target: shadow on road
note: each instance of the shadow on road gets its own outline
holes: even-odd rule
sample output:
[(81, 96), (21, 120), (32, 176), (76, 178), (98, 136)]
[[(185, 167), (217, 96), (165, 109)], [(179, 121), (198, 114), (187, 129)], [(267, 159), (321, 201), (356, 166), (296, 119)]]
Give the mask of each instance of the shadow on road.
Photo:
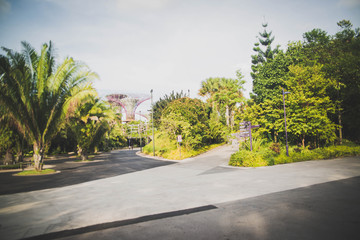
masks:
[(0, 173), (0, 195), (18, 193), (67, 186), (100, 179), (112, 177), (124, 174), (143, 170), (166, 165), (173, 164), (173, 162), (162, 161), (136, 156), (136, 150), (116, 150), (111, 152), (102, 154), (95, 156), (94, 161), (86, 162), (75, 162), (73, 158), (67, 157), (45, 161), (45, 164), (55, 166), (51, 168), (61, 172), (59, 174), (39, 176), (13, 176), (14, 172), (4, 172)]

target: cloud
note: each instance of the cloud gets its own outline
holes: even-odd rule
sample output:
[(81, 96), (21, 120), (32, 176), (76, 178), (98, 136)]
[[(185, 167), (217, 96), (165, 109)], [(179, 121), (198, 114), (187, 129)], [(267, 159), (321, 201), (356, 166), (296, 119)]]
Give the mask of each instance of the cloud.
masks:
[(337, 3), (341, 6), (347, 7), (350, 8), (356, 7), (360, 7), (360, 0), (341, 0)]
[(10, 12), (11, 8), (11, 4), (6, 0), (0, 0), (0, 14), (3, 15), (4, 15)]
[(117, 0), (117, 6), (119, 9), (120, 10), (128, 10), (147, 9), (151, 10), (156, 9), (160, 9), (166, 6), (170, 1), (171, 0), (150, 0), (152, 1), (146, 0)]

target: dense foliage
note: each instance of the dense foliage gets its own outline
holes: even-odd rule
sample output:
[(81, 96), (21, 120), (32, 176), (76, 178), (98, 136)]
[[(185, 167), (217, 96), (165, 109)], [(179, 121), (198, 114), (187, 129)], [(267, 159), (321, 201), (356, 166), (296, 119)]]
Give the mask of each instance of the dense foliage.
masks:
[(0, 101), (9, 116), (15, 124), (19, 132), (27, 138), (29, 143), (33, 144), (34, 156), (34, 163), (36, 170), (41, 170), (45, 151), (51, 141), (60, 130), (64, 123), (67, 116), (87, 97), (96, 93), (90, 82), (98, 76), (89, 70), (85, 65), (70, 58), (67, 58), (56, 67), (53, 47), (51, 42), (43, 45), (40, 54), (26, 42), (22, 42), (23, 50), (21, 53), (5, 48), (6, 56), (0, 55), (0, 73), (2, 76), (0, 84)]
[(181, 135), (183, 139), (183, 144), (188, 147), (197, 148), (202, 146), (211, 140), (207, 134), (203, 132), (208, 130), (208, 118), (205, 105), (203, 102), (197, 99), (185, 98), (181, 98), (172, 102), (165, 108), (161, 118), (161, 131), (168, 134), (169, 138), (175, 140), (178, 135)]
[[(17, 161), (21, 161), (24, 154), (24, 149), (28, 149), (32, 144), (34, 166), (37, 171), (42, 170), (44, 156), (49, 150), (60, 152), (78, 145), (82, 148), (92, 148), (102, 143), (100, 138), (114, 129), (114, 113), (109, 107), (95, 101), (94, 96), (98, 95), (91, 82), (99, 77), (93, 72), (84, 64), (69, 57), (62, 62), (56, 64), (53, 43), (43, 44), (39, 53), (28, 43), (22, 42), (22, 51), (18, 52), (3, 47), (4, 55), (0, 55), (0, 110), (1, 114), (0, 123), (0, 154), (5, 154), (5, 160), (10, 159), (5, 163), (12, 164), (14, 150), (16, 153)], [(85, 124), (80, 128), (81, 122)]]
[(290, 155), (286, 157), (285, 147), (281, 148), (279, 152), (277, 152), (272, 144), (264, 144), (255, 151), (249, 151), (244, 147), (240, 147), (240, 150), (232, 155), (228, 164), (233, 166), (252, 167), (257, 167), (296, 162), (312, 160), (323, 159), (328, 159), (345, 156), (360, 156), (360, 146), (351, 143), (347, 143), (343, 145), (331, 146), (323, 148), (319, 148), (312, 150), (307, 149), (303, 150), (296, 147), (290, 147)]
[(159, 127), (160, 125), (160, 121), (162, 114), (163, 110), (167, 107), (168, 104), (177, 99), (179, 99), (187, 96), (186, 95), (183, 91), (179, 92), (176, 92), (176, 94), (173, 90), (170, 94), (165, 94), (164, 97), (160, 98), (153, 106), (153, 118), (155, 127)]
[[(267, 84), (263, 84), (263, 79), (269, 79), (271, 83), (273, 81), (277, 81), (276, 75), (268, 76), (261, 76), (265, 73), (262, 68), (265, 63), (272, 61), (276, 55), (279, 51), (279, 45), (272, 49), (272, 44), (275, 38), (276, 37), (272, 37), (272, 31), (268, 32), (267, 29), (268, 24), (266, 23), (262, 25), (264, 31), (259, 33), (258, 42), (255, 43), (253, 49), (255, 53), (252, 57), (252, 63), (251, 70), (252, 68), (251, 76), (253, 79), (253, 92), (257, 95), (251, 95), (254, 96), (260, 101), (268, 97), (268, 94), (263, 94), (263, 91), (266, 91), (267, 87)], [(283, 69), (279, 68), (279, 72)]]
[(338, 23), (340, 31), (333, 36), (329, 36), (324, 30), (316, 29), (304, 34), (304, 42), (289, 43), (288, 48), (284, 51), (280, 50), (275, 52), (272, 57), (256, 64), (256, 70), (253, 74), (253, 90), (255, 94), (244, 109), (236, 116), (240, 121), (245, 120), (260, 124), (261, 128), (257, 130), (262, 136), (274, 141), (284, 141), (284, 112), (282, 100), (282, 88), (291, 93), (285, 96), (285, 100), (288, 123), (288, 130), (290, 142), (294, 144), (299, 144), (303, 146), (309, 145), (316, 147), (333, 143), (337, 139), (341, 143), (343, 137), (356, 141), (360, 140), (359, 128), (360, 90), (360, 37), (358, 29), (353, 30), (350, 22), (344, 20)]
[[(194, 99), (186, 97), (174, 100), (168, 103), (166, 108), (162, 112), (159, 130), (155, 137), (156, 148), (155, 151), (156, 155), (163, 156), (173, 159), (178, 159), (180, 154), (180, 145), (181, 144), (182, 158), (192, 156), (209, 149), (209, 145), (218, 144), (224, 142), (226, 132), (224, 126), (220, 123), (210, 119), (211, 112), (211, 108), (199, 99)], [(143, 148), (146, 153), (152, 153), (152, 143)], [(180, 134), (182, 141), (180, 144), (177, 142), (177, 138)]]
[(82, 160), (87, 160), (88, 151), (94, 152), (94, 149), (103, 141), (101, 141), (105, 134), (110, 131), (111, 125), (116, 123), (116, 116), (112, 110), (102, 102), (98, 99), (92, 99), (79, 107), (71, 117), (68, 123), (69, 128), (73, 131), (77, 142), (78, 153), (82, 158)]
[(206, 97), (206, 100), (212, 110), (212, 114), (211, 117), (212, 121), (219, 121), (226, 125), (230, 129), (232, 130), (234, 126), (234, 117), (235, 111), (239, 104), (244, 100), (242, 92), (244, 83), (243, 76), (241, 72), (237, 70), (237, 79), (221, 78), (209, 78), (204, 81), (202, 81), (200, 90), (198, 95)]

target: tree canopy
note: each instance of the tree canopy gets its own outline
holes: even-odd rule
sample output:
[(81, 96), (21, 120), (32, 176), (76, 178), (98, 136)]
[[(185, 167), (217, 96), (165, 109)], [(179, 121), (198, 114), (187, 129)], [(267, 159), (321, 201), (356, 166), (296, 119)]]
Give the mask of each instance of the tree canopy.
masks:
[(227, 126), (232, 128), (234, 125), (234, 113), (236, 105), (241, 103), (244, 100), (242, 91), (244, 82), (243, 76), (239, 70), (237, 74), (238, 79), (222, 78), (209, 78), (201, 82), (201, 87), (199, 91), (199, 95), (206, 97), (206, 101), (211, 105), (213, 114), (211, 118), (218, 120), (222, 120), (217, 116), (221, 116), (225, 121)]
[(286, 102), (288, 114), (288, 129), (293, 142), (299, 141), (304, 147), (306, 138), (308, 143), (316, 144), (334, 142), (336, 129), (340, 144), (343, 135), (347, 138), (359, 141), (360, 127), (358, 120), (360, 116), (360, 85), (359, 81), (360, 52), (359, 29), (352, 30), (352, 24), (345, 19), (337, 23), (341, 30), (333, 36), (328, 35), (326, 31), (319, 29), (314, 29), (303, 34), (304, 42), (290, 42), (285, 51), (279, 50), (271, 59), (257, 62), (256, 69), (252, 74), (253, 80), (253, 92), (252, 99), (243, 112), (243, 116), (238, 118), (260, 122), (262, 127), (257, 131), (270, 135), (273, 140), (278, 140), (278, 133), (283, 139), (283, 110), (281, 106), (283, 88), (292, 93), (286, 96)]
[(96, 74), (88, 69), (86, 65), (71, 58), (67, 58), (58, 65), (56, 65), (53, 43), (43, 44), (40, 53), (37, 53), (33, 47), (26, 42), (22, 42), (23, 51), (19, 53), (7, 48), (3, 48), (6, 54), (0, 56), (0, 73), (2, 76), (0, 83), (0, 102), (3, 106), (21, 134), (27, 137), (28, 141), (33, 144), (34, 154), (34, 161), (36, 170), (41, 170), (42, 166), (44, 152), (54, 137), (65, 123), (66, 117), (73, 113), (77, 106), (85, 99), (89, 96), (98, 94), (92, 86), (91, 81), (98, 78)]

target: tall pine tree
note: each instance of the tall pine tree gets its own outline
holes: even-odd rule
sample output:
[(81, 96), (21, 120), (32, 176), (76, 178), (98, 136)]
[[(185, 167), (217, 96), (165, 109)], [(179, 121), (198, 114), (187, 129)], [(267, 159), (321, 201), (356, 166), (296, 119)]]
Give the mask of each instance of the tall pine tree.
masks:
[[(269, 75), (269, 70), (274, 69), (282, 69), (283, 63), (276, 63), (274, 66), (272, 63), (273, 61), (279, 53), (283, 53), (279, 49), (279, 45), (272, 49), (272, 44), (275, 38), (272, 34), (272, 31), (267, 30), (268, 23), (262, 24), (264, 29), (263, 32), (259, 32), (258, 41), (255, 45), (253, 49), (256, 54), (251, 56), (252, 58), (252, 71), (251, 75), (253, 79), (253, 93), (251, 96), (257, 103), (261, 103), (266, 99), (271, 99), (273, 94), (268, 94), (273, 92), (273, 90), (277, 90), (279, 85), (279, 76)], [(282, 66), (277, 66), (280, 64)]]
[(279, 50), (279, 46), (276, 46), (273, 50), (271, 46), (274, 40), (276, 38), (272, 36), (272, 31), (268, 32), (267, 28), (268, 24), (264, 23), (262, 25), (264, 29), (263, 32), (259, 32), (258, 40), (259, 41), (254, 44), (254, 48), (253, 49), (256, 53), (257, 54), (251, 56), (252, 58), (252, 71), (251, 75), (253, 79), (255, 79), (260, 65), (273, 59), (276, 54), (277, 54)]

